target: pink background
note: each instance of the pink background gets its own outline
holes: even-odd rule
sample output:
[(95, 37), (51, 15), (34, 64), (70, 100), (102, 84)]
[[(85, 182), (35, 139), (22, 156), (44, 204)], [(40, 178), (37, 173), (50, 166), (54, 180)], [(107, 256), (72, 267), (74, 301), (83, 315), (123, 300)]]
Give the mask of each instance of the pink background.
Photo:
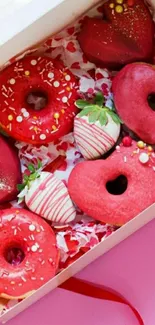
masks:
[[(134, 304), (141, 314), (144, 320), (145, 325), (155, 325), (155, 220), (154, 220), (99, 259), (94, 262), (77, 275), (78, 277), (101, 284), (108, 286), (118, 291)], [(86, 297), (73, 293), (68, 292), (62, 289), (56, 289), (34, 305), (8, 323), (8, 325), (26, 325), (30, 324), (45, 325), (60, 325), (61, 323), (69, 325), (104, 325), (139, 325), (128, 308), (117, 303), (103, 301), (96, 299)]]

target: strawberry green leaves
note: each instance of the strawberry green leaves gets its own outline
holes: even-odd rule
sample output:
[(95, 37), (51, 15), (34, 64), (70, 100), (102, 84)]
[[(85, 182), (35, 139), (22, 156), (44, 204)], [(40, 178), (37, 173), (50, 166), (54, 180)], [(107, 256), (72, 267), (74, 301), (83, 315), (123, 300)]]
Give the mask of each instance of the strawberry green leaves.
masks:
[(93, 102), (90, 102), (80, 99), (75, 102), (75, 105), (82, 111), (77, 115), (80, 117), (87, 116), (90, 123), (94, 123), (98, 121), (100, 122), (101, 126), (106, 125), (108, 122), (108, 115), (110, 115), (113, 121), (117, 124), (123, 123), (115, 112), (114, 109), (109, 109), (108, 107), (104, 106), (104, 102), (105, 102), (103, 94), (100, 92), (98, 92), (95, 97)]
[(27, 175), (25, 174), (23, 178), (23, 182), (22, 184), (18, 184), (17, 187), (18, 191), (22, 191), (27, 185), (28, 189), (30, 187), (30, 183), (36, 179), (40, 177), (40, 170), (42, 166), (41, 162), (39, 161), (38, 160), (38, 164), (36, 169), (35, 167), (33, 164), (29, 164), (28, 166), (28, 169), (30, 173), (31, 174)]

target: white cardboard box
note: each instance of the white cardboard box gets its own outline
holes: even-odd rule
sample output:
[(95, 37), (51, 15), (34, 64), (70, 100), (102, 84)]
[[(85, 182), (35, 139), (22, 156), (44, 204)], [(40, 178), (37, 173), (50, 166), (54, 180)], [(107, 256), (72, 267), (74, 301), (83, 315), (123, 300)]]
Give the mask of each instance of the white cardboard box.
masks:
[[(4, 31), (0, 35), (0, 64), (1, 66), (12, 57), (24, 51), (33, 45), (40, 42), (44, 39), (60, 30), (91, 7), (99, 2), (98, 0), (46, 0), (42, 1), (34, 0), (5, 0), (7, 1), (0, 0), (0, 30)], [(0, 317), (0, 322), (4, 323), (25, 309), (65, 281), (69, 278), (74, 275), (103, 254), (122, 241), (149, 222), (155, 217), (155, 204), (152, 205), (132, 220), (108, 237), (102, 242), (96, 246), (47, 283), (26, 299), (19, 303)]]

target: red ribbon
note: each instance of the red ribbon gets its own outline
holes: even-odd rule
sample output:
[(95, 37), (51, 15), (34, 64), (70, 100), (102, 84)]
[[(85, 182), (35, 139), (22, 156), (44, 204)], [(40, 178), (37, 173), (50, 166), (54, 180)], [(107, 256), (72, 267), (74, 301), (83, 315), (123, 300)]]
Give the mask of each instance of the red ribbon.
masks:
[(122, 296), (117, 292), (112, 290), (109, 288), (92, 283), (72, 277), (64, 283), (60, 285), (60, 288), (67, 290), (90, 297), (117, 302), (120, 303), (127, 305), (132, 311), (136, 317), (139, 323), (139, 325), (144, 325), (144, 322), (138, 311)]

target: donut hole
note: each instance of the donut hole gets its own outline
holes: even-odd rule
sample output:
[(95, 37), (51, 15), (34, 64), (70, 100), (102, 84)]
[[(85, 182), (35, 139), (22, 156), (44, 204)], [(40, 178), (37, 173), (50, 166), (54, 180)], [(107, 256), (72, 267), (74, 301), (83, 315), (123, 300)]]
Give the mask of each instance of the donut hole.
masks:
[(11, 246), (7, 248), (4, 253), (5, 260), (10, 264), (15, 266), (19, 266), (17, 265), (21, 264), (25, 257), (24, 251), (19, 247), (17, 246)]
[(47, 106), (48, 102), (48, 96), (46, 92), (41, 90), (31, 90), (27, 95), (25, 101), (26, 99), (26, 104), (32, 109), (36, 111), (39, 111), (43, 109)]
[(126, 190), (128, 185), (128, 182), (127, 177), (123, 175), (119, 175), (118, 177), (113, 180), (107, 182), (106, 184), (106, 188), (109, 193), (113, 195), (119, 195), (123, 194)]
[(152, 93), (148, 95), (147, 99), (149, 107), (154, 111), (155, 111), (155, 93)]

